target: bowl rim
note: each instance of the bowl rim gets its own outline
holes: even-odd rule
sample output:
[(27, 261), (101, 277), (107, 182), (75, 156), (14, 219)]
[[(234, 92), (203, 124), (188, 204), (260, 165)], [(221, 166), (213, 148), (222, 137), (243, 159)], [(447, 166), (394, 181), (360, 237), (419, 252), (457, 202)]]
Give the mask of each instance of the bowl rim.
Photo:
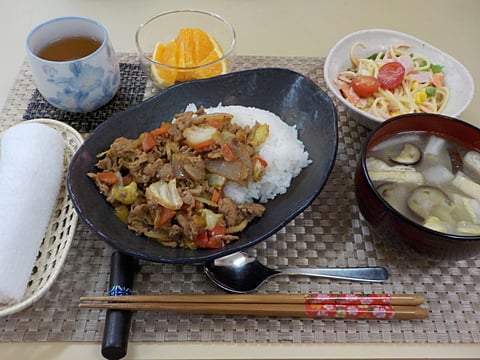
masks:
[[(480, 129), (469, 123), (460, 119), (441, 114), (411, 113), (413, 114), (405, 114), (396, 116), (386, 120), (377, 128), (368, 135), (363, 145), (360, 156), (360, 164), (362, 173), (365, 177), (368, 187), (372, 190), (374, 195), (387, 210), (420, 231), (425, 232), (438, 237), (448, 238), (449, 240), (460, 241), (476, 241), (480, 240), (480, 235), (460, 235), (445, 233), (428, 228), (412, 220), (397, 210), (392, 206), (379, 194), (370, 177), (366, 166), (367, 148), (372, 138), (376, 135), (378, 130), (380, 130), (394, 122), (398, 122), (407, 117), (414, 117), (429, 116), (436, 117), (438, 121), (444, 121), (453, 122), (472, 129), (473, 130), (480, 133)], [(382, 140), (390, 138), (390, 135)]]
[(360, 117), (364, 117), (368, 123), (375, 123), (377, 126), (385, 121), (363, 110), (357, 108), (342, 96), (329, 75), (329, 70), (333, 63), (335, 62), (333, 58), (335, 51), (344, 43), (354, 38), (367, 34), (383, 34), (395, 36), (415, 42), (429, 48), (433, 51), (441, 54), (450, 61), (458, 66), (466, 76), (465, 81), (471, 89), (468, 93), (468, 97), (464, 99), (463, 104), (454, 112), (448, 114), (442, 113), (444, 115), (455, 117), (460, 116), (470, 104), (473, 98), (475, 91), (475, 87), (473, 77), (467, 68), (459, 61), (449, 54), (442, 50), (421, 39), (410, 34), (394, 30), (381, 28), (372, 28), (356, 31), (348, 34), (339, 40), (333, 45), (325, 59), (324, 68), (324, 79), (328, 88), (341, 103), (347, 108), (347, 112), (351, 112)]
[[(226, 61), (229, 58), (234, 55), (237, 42), (237, 37), (236, 32), (232, 24), (223, 17), (216, 13), (208, 11), (195, 9), (177, 9), (175, 10), (165, 11), (152, 16), (139, 25), (135, 33), (135, 46), (140, 57), (152, 64), (174, 70), (194, 70), (202, 68)], [(194, 14), (205, 15), (215, 19), (222, 23), (229, 32), (232, 39), (227, 52), (222, 49), (223, 53), (223, 56), (215, 61), (200, 65), (185, 67), (170, 65), (159, 62), (151, 58), (145, 50), (139, 45), (139, 39), (141, 31), (150, 23), (163, 16), (173, 15), (180, 13), (190, 13)]]

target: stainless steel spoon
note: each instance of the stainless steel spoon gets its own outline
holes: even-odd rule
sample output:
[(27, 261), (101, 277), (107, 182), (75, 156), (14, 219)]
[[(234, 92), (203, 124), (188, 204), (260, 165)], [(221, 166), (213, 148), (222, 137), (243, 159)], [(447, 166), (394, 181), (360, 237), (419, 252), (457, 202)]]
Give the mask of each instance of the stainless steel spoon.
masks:
[(230, 292), (237, 293), (247, 293), (252, 292), (259, 288), (263, 283), (273, 276), (282, 275), (301, 275), (355, 281), (382, 282), (388, 278), (388, 271), (382, 267), (335, 268), (293, 268), (275, 269), (269, 268), (258, 261), (255, 257), (243, 252), (237, 252), (204, 264), (204, 271), (210, 280), (223, 289)]

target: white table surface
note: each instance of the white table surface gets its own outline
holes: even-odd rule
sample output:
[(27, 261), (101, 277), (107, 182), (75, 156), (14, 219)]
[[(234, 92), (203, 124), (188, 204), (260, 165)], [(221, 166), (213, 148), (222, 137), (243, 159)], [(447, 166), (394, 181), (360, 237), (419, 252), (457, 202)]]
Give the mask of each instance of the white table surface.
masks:
[[(461, 118), (480, 127), (480, 45), (480, 0), (403, 0), (399, 1), (377, 0), (200, 0), (0, 0), (0, 28), (2, 35), (2, 49), (0, 59), (0, 107), (4, 104), (16, 78), (20, 66), (25, 59), (24, 40), (29, 30), (37, 24), (52, 17), (68, 15), (77, 15), (95, 18), (107, 27), (115, 49), (119, 52), (134, 52), (134, 34), (138, 25), (151, 15), (168, 10), (182, 8), (193, 8), (213, 11), (227, 18), (236, 29), (238, 40), (237, 55), (303, 56), (325, 57), (336, 41), (351, 32), (369, 28), (387, 28), (411, 34), (447, 52), (465, 65), (471, 73), (477, 88), (472, 102)], [(305, 359), (438, 358), (479, 358), (480, 346), (476, 344), (275, 344), (171, 343), (130, 343), (127, 359)], [(1, 359), (101, 359), (99, 343), (1, 343), (0, 348)]]

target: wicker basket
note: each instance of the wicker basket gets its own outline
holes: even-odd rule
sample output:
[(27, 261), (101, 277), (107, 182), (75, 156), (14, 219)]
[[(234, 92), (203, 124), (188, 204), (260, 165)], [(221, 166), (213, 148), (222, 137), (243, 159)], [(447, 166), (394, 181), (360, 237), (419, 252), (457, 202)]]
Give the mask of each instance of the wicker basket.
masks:
[(26, 291), (22, 300), (15, 304), (0, 306), (0, 316), (5, 316), (22, 310), (36, 302), (48, 290), (59, 274), (67, 256), (76, 229), (78, 218), (77, 214), (69, 198), (66, 183), (66, 177), (68, 166), (73, 155), (83, 142), (83, 137), (74, 129), (68, 125), (59, 121), (48, 119), (33, 119), (25, 122), (34, 122), (48, 125), (61, 133), (65, 140), (64, 171), (64, 176), (58, 196), (56, 205), (52, 213), (45, 236), (40, 246), (36, 261)]

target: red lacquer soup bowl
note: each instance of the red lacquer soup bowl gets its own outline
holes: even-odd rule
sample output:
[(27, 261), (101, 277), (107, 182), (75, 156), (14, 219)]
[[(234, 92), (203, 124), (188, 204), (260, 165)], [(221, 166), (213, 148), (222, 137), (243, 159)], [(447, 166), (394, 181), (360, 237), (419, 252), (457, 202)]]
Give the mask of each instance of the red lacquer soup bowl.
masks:
[[(372, 150), (379, 144), (401, 133), (408, 133), (432, 135), (460, 145), (474, 151), (480, 152), (480, 129), (461, 120), (437, 114), (410, 114), (396, 117), (384, 122), (369, 135), (363, 147), (355, 175), (355, 192), (359, 209), (375, 236), (382, 240), (390, 241), (394, 244), (404, 244), (408, 246), (404, 249), (413, 249), (412, 254), (419, 254), (431, 259), (457, 260), (477, 256), (480, 252), (480, 236), (476, 234), (454, 234), (428, 228), (421, 223), (402, 213), (385, 200), (380, 193), (378, 182), (374, 182), (368, 172), (367, 165), (367, 160)], [(464, 196), (475, 202), (476, 193)], [(463, 170), (460, 165), (459, 171)]]

